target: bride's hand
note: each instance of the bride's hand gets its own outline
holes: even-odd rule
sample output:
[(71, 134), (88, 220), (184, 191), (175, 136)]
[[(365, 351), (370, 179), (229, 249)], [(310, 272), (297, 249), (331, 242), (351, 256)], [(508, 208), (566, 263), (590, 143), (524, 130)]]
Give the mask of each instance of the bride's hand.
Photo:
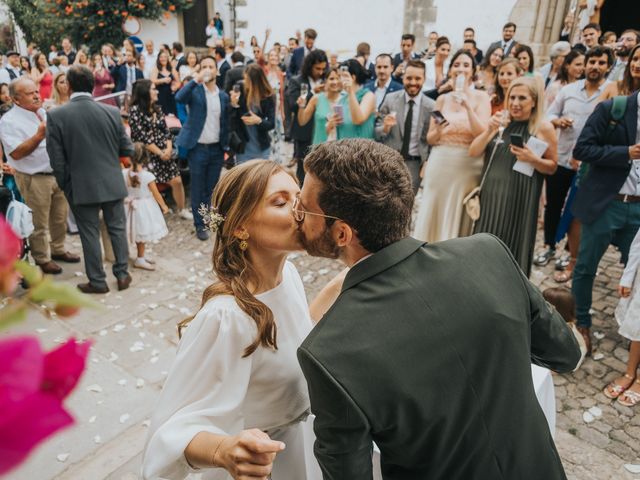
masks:
[(286, 448), (283, 442), (273, 440), (265, 433), (257, 429), (243, 431), (236, 435), (225, 438), (221, 443), (214, 455), (214, 464), (226, 469), (235, 480), (267, 480), (270, 475), (276, 454)]

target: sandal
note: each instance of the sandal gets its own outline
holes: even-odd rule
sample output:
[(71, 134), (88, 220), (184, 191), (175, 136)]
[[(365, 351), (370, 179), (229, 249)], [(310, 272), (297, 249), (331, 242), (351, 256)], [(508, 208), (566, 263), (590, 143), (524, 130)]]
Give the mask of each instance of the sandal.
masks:
[(607, 398), (614, 399), (618, 398), (632, 385), (634, 381), (634, 377), (630, 376), (626, 372), (623, 377), (632, 381), (626, 387), (615, 382), (615, 380), (610, 383), (604, 388), (603, 393)]
[[(618, 397), (617, 402), (622, 405), (628, 407), (632, 407), (639, 403), (640, 403), (640, 392), (632, 391), (627, 389)], [(634, 384), (635, 383), (640, 384), (640, 380), (635, 380)]]

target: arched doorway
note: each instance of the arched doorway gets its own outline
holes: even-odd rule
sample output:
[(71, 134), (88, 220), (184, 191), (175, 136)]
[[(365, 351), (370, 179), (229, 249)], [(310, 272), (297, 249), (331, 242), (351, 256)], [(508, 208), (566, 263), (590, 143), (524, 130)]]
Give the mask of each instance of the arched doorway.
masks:
[(603, 32), (608, 31), (613, 31), (619, 36), (624, 30), (632, 28), (637, 29), (640, 27), (640, 1), (636, 0), (631, 1), (627, 0), (605, 0), (602, 10), (600, 22)]

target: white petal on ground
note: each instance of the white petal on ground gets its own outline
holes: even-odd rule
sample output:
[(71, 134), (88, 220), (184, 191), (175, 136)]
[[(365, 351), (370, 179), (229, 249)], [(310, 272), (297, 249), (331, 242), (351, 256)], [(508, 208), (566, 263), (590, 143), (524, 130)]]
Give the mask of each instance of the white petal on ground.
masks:
[(138, 378), (136, 382), (136, 387), (138, 388), (142, 388), (145, 384), (145, 383), (144, 379), (140, 378)]
[(599, 340), (604, 338), (605, 336), (605, 334), (601, 332), (597, 331), (598, 332), (594, 332), (594, 337)]
[(154, 303), (152, 303), (148, 305), (148, 308), (154, 310), (152, 309), (156, 309), (158, 306), (158, 304)]
[(119, 357), (115, 352), (111, 352), (109, 359), (109, 361), (113, 362), (117, 360)]
[(129, 414), (125, 413), (120, 416), (119, 421), (122, 424), (126, 423), (129, 420), (130, 416)]
[(178, 297), (178, 299), (183, 300), (187, 298), (187, 294), (184, 292), (182, 292)]
[(624, 468), (631, 473), (636, 474), (640, 474), (640, 464), (626, 464), (625, 463)]
[(94, 443), (99, 444), (101, 443), (101, 439), (100, 435), (95, 435), (93, 439)]
[(127, 379), (121, 379), (118, 381), (118, 385), (122, 386), (126, 386), (127, 384)]
[(108, 333), (109, 332), (105, 329), (104, 329), (99, 332), (100, 337), (101, 336), (106, 336)]
[(154, 364), (158, 362), (159, 357), (155, 356), (150, 359), (150, 363)]
[(149, 427), (150, 425), (150, 420), (146, 420), (142, 422), (142, 425), (145, 427)]
[(330, 270), (326, 268), (323, 268), (317, 271), (319, 272), (316, 272), (320, 275), (324, 275), (328, 273), (329, 273)]
[(127, 327), (123, 324), (118, 324), (113, 327), (113, 331), (117, 333), (125, 329)]
[(83, 272), (76, 272), (73, 274), (77, 277), (79, 277), (83, 276)]
[(57, 457), (56, 457), (59, 462), (66, 462), (70, 455), (70, 453), (61, 453), (63, 454), (58, 454)]
[(593, 360), (600, 360), (604, 358), (604, 354), (600, 352), (593, 354)]
[(89, 423), (91, 424), (95, 422), (97, 418), (96, 416), (93, 416), (89, 418), (88, 423)]
[(38, 333), (42, 333), (40, 334), (47, 332), (47, 329), (45, 328), (37, 328), (36, 331)]
[(99, 393), (100, 393), (103, 391), (101, 386), (97, 384), (93, 384), (89, 386), (88, 386), (86, 390), (90, 392)]
[(583, 413), (583, 419), (585, 423), (592, 423), (595, 419), (593, 415), (588, 411), (587, 411)]
[(597, 418), (602, 416), (602, 411), (599, 407), (595, 406), (593, 407), (591, 407), (588, 411), (593, 417)]
[(144, 348), (144, 343), (140, 341), (137, 341), (129, 348), (130, 352), (138, 352), (143, 350)]

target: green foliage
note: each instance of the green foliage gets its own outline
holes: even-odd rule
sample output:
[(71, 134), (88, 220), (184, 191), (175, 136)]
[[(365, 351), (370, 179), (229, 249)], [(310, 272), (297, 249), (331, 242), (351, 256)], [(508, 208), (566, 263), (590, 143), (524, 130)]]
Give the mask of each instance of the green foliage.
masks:
[(180, 12), (193, 6), (193, 0), (82, 0), (78, 1), (60, 0), (5, 0), (11, 10), (17, 23), (23, 31), (28, 42), (35, 41), (42, 50), (47, 51), (50, 44), (59, 44), (63, 36), (69, 36), (75, 46), (88, 45), (92, 51), (98, 51), (102, 44), (109, 43), (119, 46), (127, 36), (122, 29), (122, 24), (129, 16), (144, 19), (158, 20), (169, 17), (173, 13)]

